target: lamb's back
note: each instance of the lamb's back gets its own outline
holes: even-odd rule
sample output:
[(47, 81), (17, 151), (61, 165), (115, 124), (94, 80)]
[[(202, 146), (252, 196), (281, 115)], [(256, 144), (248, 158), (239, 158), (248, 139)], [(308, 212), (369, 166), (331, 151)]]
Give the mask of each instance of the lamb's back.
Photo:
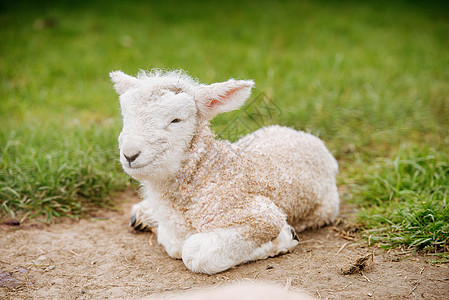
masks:
[(246, 158), (251, 161), (254, 193), (260, 192), (270, 198), (287, 213), (291, 221), (298, 220), (311, 211), (323, 200), (331, 187), (335, 185), (335, 177), (338, 171), (338, 165), (336, 161), (320, 139), (310, 134), (289, 128), (276, 125), (262, 128), (242, 138), (234, 144), (243, 151)]
[[(316, 171), (329, 171), (334, 177), (338, 169), (337, 162), (327, 149), (322, 140), (311, 134), (304, 132), (295, 130), (291, 128), (274, 125), (275, 126), (264, 127), (242, 138), (234, 144), (238, 146), (247, 154), (252, 153), (256, 155), (270, 156), (277, 159), (276, 165), (286, 167), (294, 160), (293, 167), (304, 166), (312, 164)], [(284, 161), (287, 165), (281, 165)]]

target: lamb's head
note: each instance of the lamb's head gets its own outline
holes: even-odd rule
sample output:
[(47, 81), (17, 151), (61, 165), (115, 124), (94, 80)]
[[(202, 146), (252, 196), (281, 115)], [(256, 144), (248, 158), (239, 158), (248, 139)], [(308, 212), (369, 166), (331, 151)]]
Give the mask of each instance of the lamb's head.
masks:
[(120, 160), (125, 171), (134, 178), (140, 180), (153, 180), (164, 179), (177, 172), (186, 158), (189, 146), (199, 127), (219, 113), (236, 109), (240, 107), (249, 95), (254, 83), (253, 81), (234, 80), (208, 85), (199, 84), (195, 81), (180, 71), (168, 72), (155, 71), (151, 73), (142, 73), (135, 77), (127, 75), (120, 71), (110, 73), (115, 89), (120, 96), (120, 101), (123, 120), (123, 129), (119, 136)]

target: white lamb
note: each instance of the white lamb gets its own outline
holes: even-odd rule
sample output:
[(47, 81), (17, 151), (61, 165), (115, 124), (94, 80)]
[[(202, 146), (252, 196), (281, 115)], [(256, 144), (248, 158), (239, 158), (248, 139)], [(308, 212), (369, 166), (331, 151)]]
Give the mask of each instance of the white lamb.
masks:
[(183, 260), (188, 269), (194, 272), (214, 274), (246, 262), (262, 259), (291, 251), (299, 242), (292, 225), (298, 230), (325, 225), (334, 221), (338, 214), (339, 200), (335, 178), (338, 171), (338, 165), (321, 140), (309, 134), (278, 126), (272, 126), (260, 129), (232, 144), (227, 141), (215, 140), (208, 121), (218, 114), (239, 108), (249, 96), (254, 83), (250, 80), (234, 80), (208, 85), (199, 84), (181, 71), (165, 72), (156, 70), (150, 73), (141, 72), (136, 78), (117, 71), (110, 74), (120, 100), (123, 119), (123, 128), (119, 137), (120, 159), (125, 172), (142, 183), (144, 200), (133, 207), (131, 225), (138, 229), (157, 226), (157, 239), (171, 257)]

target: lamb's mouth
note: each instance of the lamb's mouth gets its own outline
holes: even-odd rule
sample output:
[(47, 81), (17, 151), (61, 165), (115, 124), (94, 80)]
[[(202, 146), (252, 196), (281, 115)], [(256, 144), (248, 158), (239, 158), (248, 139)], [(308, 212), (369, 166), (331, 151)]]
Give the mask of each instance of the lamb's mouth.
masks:
[(127, 168), (135, 170), (136, 169), (140, 169), (145, 167), (150, 164), (153, 160), (145, 164), (136, 166), (131, 166), (131, 163), (127, 164), (126, 166)]

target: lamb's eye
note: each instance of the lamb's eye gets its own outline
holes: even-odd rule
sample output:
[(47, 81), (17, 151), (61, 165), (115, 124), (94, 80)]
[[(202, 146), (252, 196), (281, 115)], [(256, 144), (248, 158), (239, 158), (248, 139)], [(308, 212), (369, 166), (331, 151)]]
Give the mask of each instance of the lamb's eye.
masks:
[(177, 123), (181, 122), (181, 119), (177, 118), (174, 119), (170, 122), (173, 123)]

